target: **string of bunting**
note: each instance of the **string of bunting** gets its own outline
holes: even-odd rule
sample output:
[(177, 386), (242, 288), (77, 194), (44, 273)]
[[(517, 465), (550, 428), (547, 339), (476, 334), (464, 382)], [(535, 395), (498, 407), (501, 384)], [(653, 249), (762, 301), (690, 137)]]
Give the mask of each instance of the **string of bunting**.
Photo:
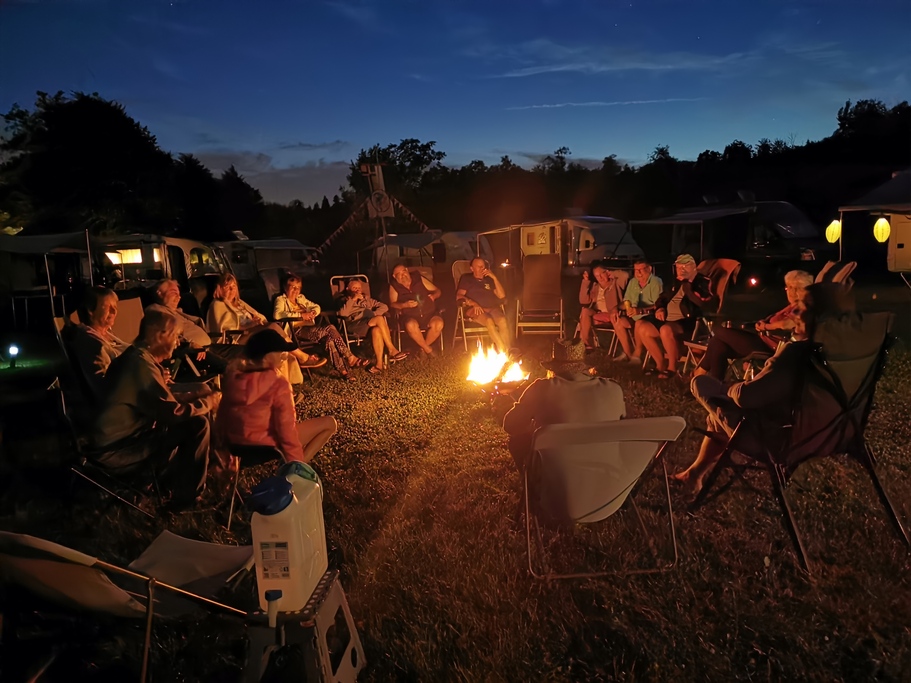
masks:
[[(325, 249), (329, 247), (346, 229), (358, 219), (362, 211), (366, 209), (367, 200), (363, 200), (342, 224), (315, 250), (314, 254), (321, 257)], [(313, 256), (307, 258), (307, 262), (311, 261)]]
[(394, 196), (390, 195), (389, 196), (392, 202), (405, 216), (420, 226), (422, 232), (426, 232), (431, 229), (425, 224), (408, 209), (398, 200)]

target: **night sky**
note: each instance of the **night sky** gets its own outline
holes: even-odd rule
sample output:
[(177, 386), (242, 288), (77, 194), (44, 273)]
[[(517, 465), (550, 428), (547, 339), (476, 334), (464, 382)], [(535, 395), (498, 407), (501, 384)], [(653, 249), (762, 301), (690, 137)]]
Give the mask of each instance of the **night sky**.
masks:
[(612, 153), (622, 162), (641, 165), (657, 145), (667, 145), (676, 158), (693, 159), (706, 148), (719, 151), (736, 138), (752, 144), (765, 137), (801, 144), (828, 136), (837, 128), (836, 112), (848, 100), (875, 98), (891, 106), (911, 96), (911, 0), (821, 0), (814, 2), (755, 0), (661, 0), (618, 2), (611, 0), (300, 0), (68, 0), (0, 0), (0, 112), (16, 103), (31, 109), (37, 91), (92, 91), (120, 103), (172, 153), (190, 152), (218, 173), (232, 163), (269, 200), (285, 203), (297, 197), (308, 204), (336, 193), (359, 149), (409, 138), (436, 142), (447, 164), (460, 166), (476, 158), (494, 164), (505, 154), (526, 168), (561, 146), (570, 147), (572, 161), (595, 165)]

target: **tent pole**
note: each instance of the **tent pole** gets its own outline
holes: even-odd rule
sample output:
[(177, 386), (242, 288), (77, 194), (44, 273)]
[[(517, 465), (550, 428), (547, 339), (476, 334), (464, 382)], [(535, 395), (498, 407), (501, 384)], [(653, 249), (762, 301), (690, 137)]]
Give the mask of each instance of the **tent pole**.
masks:
[(87, 254), (88, 260), (89, 274), (90, 286), (94, 287), (93, 267), (90, 238), (88, 228), (85, 231)]
[(52, 318), (56, 317), (55, 300), (49, 267), (49, 262), (47, 252), (43, 256), (47, 280), (48, 290), (50, 299)]
[(839, 232), (839, 255), (838, 260), (842, 262), (842, 251), (843, 247), (842, 243), (844, 232), (844, 218), (843, 220), (844, 212), (840, 210), (839, 215), (839, 222), (841, 226), (841, 230)]
[(388, 264), (389, 256), (385, 220), (382, 214), (379, 218), (382, 234), (383, 251), (385, 256), (384, 261), (386, 280), (388, 283), (390, 279), (389, 262)]

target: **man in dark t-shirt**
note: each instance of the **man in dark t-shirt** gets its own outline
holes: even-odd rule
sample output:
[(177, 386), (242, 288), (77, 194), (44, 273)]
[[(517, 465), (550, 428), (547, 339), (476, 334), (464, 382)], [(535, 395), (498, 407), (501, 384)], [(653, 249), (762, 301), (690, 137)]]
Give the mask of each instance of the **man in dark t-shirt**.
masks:
[(471, 272), (461, 276), (457, 286), (456, 297), (457, 303), (463, 306), (465, 317), (486, 327), (492, 340), (498, 351), (506, 353), (509, 347), (510, 339), (508, 323), (502, 307), (505, 297), (505, 291), (498, 279), (489, 269), (484, 259), (474, 258), (470, 265)]

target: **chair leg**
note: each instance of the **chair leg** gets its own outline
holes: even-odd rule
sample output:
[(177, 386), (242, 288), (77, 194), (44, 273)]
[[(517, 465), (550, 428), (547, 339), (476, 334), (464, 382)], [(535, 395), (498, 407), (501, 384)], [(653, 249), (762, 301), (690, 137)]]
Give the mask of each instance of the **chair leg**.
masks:
[(90, 477), (85, 473), (74, 467), (70, 467), (71, 472), (92, 484), (108, 495), (139, 512), (153, 519), (154, 515), (140, 508), (140, 507), (108, 488), (98, 481)]
[(864, 445), (864, 457), (860, 458), (862, 464), (867, 471), (884, 507), (900, 535), (907, 546), (911, 546), (911, 538), (909, 538), (908, 532), (902, 523), (892, 502), (885, 490), (877, 473), (875, 467), (875, 457), (870, 447), (865, 440)]
[(793, 513), (785, 492), (786, 481), (783, 469), (769, 460), (766, 464), (770, 477), (772, 487), (781, 505), (790, 535), (792, 536), (801, 566), (809, 575), (811, 572), (808, 556)]
[(230, 499), (226, 528), (226, 530), (230, 531), (232, 522), (235, 500), (238, 496), (238, 491), (237, 491), (239, 480), (240, 467), (239, 466), (234, 474)]

